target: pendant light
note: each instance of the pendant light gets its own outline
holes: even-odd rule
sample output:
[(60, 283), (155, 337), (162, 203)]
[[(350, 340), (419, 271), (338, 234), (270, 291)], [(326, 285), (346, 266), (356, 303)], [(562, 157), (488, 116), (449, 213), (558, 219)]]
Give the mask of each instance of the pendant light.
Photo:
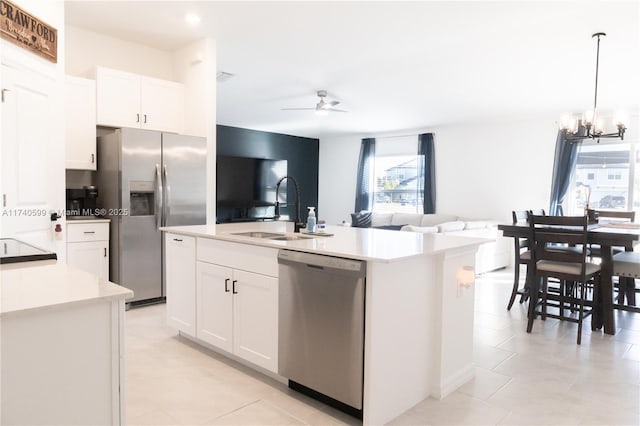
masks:
[[(587, 112), (579, 119), (567, 117), (563, 118), (561, 127), (565, 140), (570, 142), (588, 139), (595, 139), (608, 138), (619, 138), (623, 141), (626, 128), (621, 119), (613, 120), (618, 131), (611, 133), (604, 133), (602, 121), (598, 119), (597, 110), (597, 96), (598, 82), (599, 60), (600, 38), (607, 35), (603, 32), (599, 32), (592, 35), (592, 38), (597, 38), (596, 66), (594, 100), (593, 110)], [(582, 135), (578, 134), (580, 125), (586, 129), (586, 134)]]

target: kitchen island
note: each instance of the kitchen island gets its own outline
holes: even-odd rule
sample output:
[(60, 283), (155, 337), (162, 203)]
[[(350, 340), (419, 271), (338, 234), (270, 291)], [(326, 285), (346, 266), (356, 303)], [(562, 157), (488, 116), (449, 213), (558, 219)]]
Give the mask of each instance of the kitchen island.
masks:
[(0, 423), (4, 425), (17, 424), (62, 424), (66, 425), (109, 424), (124, 424), (123, 410), (124, 370), (122, 363), (124, 354), (123, 344), (124, 300), (134, 295), (130, 290), (54, 260), (43, 260), (0, 265), (1, 390)]
[[(292, 234), (292, 223), (278, 222), (251, 223), (174, 227), (164, 227), (167, 264), (167, 309), (168, 323), (193, 340), (277, 377), (278, 369), (278, 250), (284, 249), (366, 262), (364, 364), (362, 412), (364, 424), (381, 424), (390, 421), (427, 397), (443, 398), (473, 377), (473, 271), (477, 247), (486, 241), (482, 239), (442, 235), (330, 226), (326, 231), (330, 236)], [(279, 234), (270, 239), (266, 233)]]

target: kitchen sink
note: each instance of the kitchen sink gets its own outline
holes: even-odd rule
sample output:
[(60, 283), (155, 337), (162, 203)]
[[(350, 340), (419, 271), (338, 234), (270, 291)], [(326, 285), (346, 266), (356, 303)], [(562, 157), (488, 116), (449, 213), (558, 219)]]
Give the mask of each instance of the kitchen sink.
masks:
[(246, 232), (232, 233), (231, 235), (248, 237), (255, 238), (259, 238), (263, 239), (268, 238), (281, 237), (285, 235), (281, 233), (259, 232), (261, 231), (253, 231), (251, 232)]
[(302, 240), (314, 238), (309, 236), (289, 235), (280, 235), (282, 236), (272, 237), (268, 238), (272, 240), (283, 241), (289, 241)]
[(233, 233), (231, 235), (247, 237), (263, 239), (268, 239), (278, 241), (292, 241), (310, 239), (315, 237), (309, 236), (305, 236), (294, 234), (277, 233), (254, 231), (249, 232), (245, 232)]

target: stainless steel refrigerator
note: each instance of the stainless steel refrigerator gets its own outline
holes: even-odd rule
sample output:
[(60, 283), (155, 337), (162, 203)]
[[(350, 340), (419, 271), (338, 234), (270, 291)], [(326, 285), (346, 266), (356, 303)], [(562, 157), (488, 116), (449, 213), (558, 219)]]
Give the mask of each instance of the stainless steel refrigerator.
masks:
[(97, 182), (100, 206), (111, 220), (110, 233), (110, 280), (133, 290), (135, 297), (128, 302), (135, 304), (162, 301), (165, 295), (164, 270), (163, 234), (158, 228), (162, 226), (199, 225), (206, 223), (206, 142), (204, 138), (123, 127), (98, 138), (98, 161)]

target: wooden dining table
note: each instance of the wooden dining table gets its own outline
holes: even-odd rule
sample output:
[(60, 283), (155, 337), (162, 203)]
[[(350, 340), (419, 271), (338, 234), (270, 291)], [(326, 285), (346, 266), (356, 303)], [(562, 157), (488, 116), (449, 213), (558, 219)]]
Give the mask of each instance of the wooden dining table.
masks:
[[(613, 297), (613, 260), (612, 247), (624, 247), (626, 251), (633, 251), (633, 244), (640, 239), (640, 225), (620, 222), (603, 222), (589, 225), (587, 239), (589, 244), (598, 244), (601, 248), (601, 280), (600, 285), (601, 291), (598, 305), (595, 310), (592, 320), (592, 328), (603, 329), (606, 334), (614, 335), (616, 330)], [(523, 222), (512, 224), (498, 224), (498, 229), (502, 231), (504, 237), (529, 238), (531, 231), (528, 223)]]

